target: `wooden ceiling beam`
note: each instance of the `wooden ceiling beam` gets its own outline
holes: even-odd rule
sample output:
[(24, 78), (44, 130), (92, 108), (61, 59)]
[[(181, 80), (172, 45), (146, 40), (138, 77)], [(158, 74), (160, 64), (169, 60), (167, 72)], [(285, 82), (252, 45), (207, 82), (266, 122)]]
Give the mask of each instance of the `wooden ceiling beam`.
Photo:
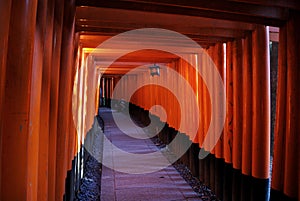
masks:
[(225, 1), (232, 2), (241, 2), (251, 4), (261, 5), (266, 6), (274, 6), (283, 8), (287, 8), (296, 10), (300, 10), (300, 4), (299, 0), (227, 0)]
[[(234, 38), (241, 38), (245, 36), (247, 32), (236, 30), (213, 29), (212, 29), (211, 28), (207, 29), (200, 29), (196, 32), (192, 33), (181, 33), (186, 36), (187, 36), (192, 39), (197, 40), (213, 40), (213, 41), (217, 40), (226, 41), (230, 40)], [(118, 34), (123, 33), (127, 31), (130, 31), (132, 29), (120, 28), (110, 28), (94, 27), (91, 26), (87, 27), (81, 27), (83, 32), (98, 32), (96, 33), (100, 35), (111, 36), (115, 36)], [(165, 37), (161, 37), (162, 41), (167, 39)], [(172, 38), (169, 39), (172, 40)], [(101, 41), (102, 40), (98, 41), (101, 42)]]
[(253, 24), (219, 19), (213, 19), (202, 17), (197, 17), (181, 15), (172, 15), (164, 13), (145, 12), (134, 10), (127, 10), (106, 8), (96, 7), (76, 7), (76, 16), (77, 22), (84, 21), (100, 21), (104, 23), (118, 24), (123, 23), (129, 23), (137, 25), (142, 25), (144, 28), (149, 26), (157, 28), (172, 27), (184, 27), (211, 28), (217, 28), (245, 30), (252, 30), (255, 28)]
[[(156, 45), (158, 47), (162, 47), (166, 46), (173, 47), (178, 47), (178, 50), (182, 50), (184, 52), (189, 52), (194, 51), (195, 46), (190, 46), (184, 41), (178, 40), (178, 38), (177, 38), (173, 40), (172, 38), (163, 37), (161, 38), (154, 38), (152, 42), (148, 41), (148, 44)], [(214, 45), (214, 44), (219, 42), (221, 43), (229, 41), (234, 39), (231, 37), (210, 36), (192, 35), (187, 35), (187, 37), (188, 37), (196, 42), (203, 48), (207, 48), (207, 46)], [(105, 33), (111, 33), (112, 36), (119, 34), (114, 32), (113, 33), (108, 31), (109, 30), (103, 30), (103, 32), (97, 32), (97, 34), (102, 35), (100, 38), (96, 35), (85, 35), (80, 39), (80, 43), (83, 48), (87, 47), (94, 48), (98, 47), (104, 41), (110, 37), (103, 37), (104, 32)], [(112, 43), (110, 48), (112, 49), (110, 50), (105, 50), (101, 53), (105, 52), (105, 51), (109, 53), (116, 53), (116, 51), (120, 50), (121, 46), (118, 44)], [(129, 43), (126, 43), (126, 41), (123, 41), (123, 43), (122, 48), (126, 47), (129, 48), (133, 46)], [(147, 39), (151, 37), (147, 36), (146, 35)], [(176, 42), (174, 45), (174, 40), (176, 40)]]
[[(236, 29), (222, 28), (203, 27), (191, 26), (163, 26), (148, 24), (146, 26), (142, 24), (131, 23), (125, 22), (112, 22), (94, 21), (88, 20), (80, 21), (80, 20), (76, 22), (76, 31), (103, 32), (100, 34), (110, 35), (114, 35), (122, 31), (137, 29), (142, 28), (147, 28), (157, 27), (175, 31), (179, 32), (185, 35), (189, 35), (210, 36), (224, 37), (233, 38), (240, 38), (245, 36), (249, 31)], [(97, 27), (99, 30), (101, 31), (97, 31)], [(112, 31), (112, 33), (109, 32)]]
[(275, 19), (286, 20), (288, 16), (287, 9), (271, 6), (272, 5), (267, 6), (254, 4), (250, 4), (245, 2), (236, 2), (232, 1), (232, 2), (221, 0), (200, 0), (202, 1), (196, 0), (183, 1), (181, 0), (121, 0), (128, 2), (142, 2), (152, 4), (167, 6), (172, 6), (188, 8), (203, 10), (215, 11), (223, 13), (234, 14), (239, 14), (245, 16), (252, 16), (256, 17), (257, 16), (265, 18)]
[[(281, 12), (284, 14), (278, 14), (279, 16), (275, 15), (271, 18), (265, 16), (259, 15), (255, 15), (255, 13), (251, 15), (243, 13), (236, 13), (227, 11), (223, 11), (210, 10), (206, 8), (204, 9), (200, 7), (186, 7), (175, 5), (161, 5), (156, 2), (132, 1), (126, 1), (112, 0), (108, 1), (86, 0), (78, 0), (77, 3), (78, 6), (88, 6), (95, 7), (110, 8), (139, 11), (148, 12), (171, 14), (178, 15), (184, 15), (200, 17), (204, 17), (216, 19), (222, 19), (236, 21), (252, 23), (268, 25), (273, 26), (278, 26), (283, 25), (287, 17), (284, 13), (284, 11)], [(274, 11), (271, 13), (277, 13), (274, 7)], [(282, 18), (275, 18), (280, 17)]]

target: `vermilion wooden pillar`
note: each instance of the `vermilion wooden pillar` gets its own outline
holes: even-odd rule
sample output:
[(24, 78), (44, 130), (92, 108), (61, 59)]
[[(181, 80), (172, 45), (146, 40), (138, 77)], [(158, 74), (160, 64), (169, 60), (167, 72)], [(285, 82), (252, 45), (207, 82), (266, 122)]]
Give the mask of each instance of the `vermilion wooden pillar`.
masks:
[(243, 40), (239, 39), (233, 42), (233, 64), (232, 62), (233, 69), (232, 74), (233, 72), (233, 143), (232, 156), (233, 168), (240, 170), (241, 169), (242, 141), (242, 100), (243, 96), (242, 85), (242, 81), (243, 59), (243, 46), (242, 41)]
[[(223, 161), (224, 156), (223, 152), (224, 148), (223, 146), (224, 144), (223, 139), (224, 132), (223, 134), (223, 130), (218, 141), (215, 148), (215, 158), (216, 156), (215, 163), (215, 192), (217, 196), (221, 199), (222, 199), (223, 195), (223, 178), (224, 180)], [(221, 78), (223, 80), (224, 86), (225, 88), (224, 78), (225, 78), (224, 57), (224, 48), (222, 43), (217, 43), (215, 46), (215, 52), (214, 50), (215, 59), (215, 63)], [(216, 91), (217, 99), (220, 100), (222, 99), (218, 97), (221, 95), (218, 91)], [(218, 106), (218, 110), (217, 115), (221, 110), (222, 109)], [(222, 104), (217, 104), (220, 106)], [(225, 89), (226, 88), (222, 89), (225, 90)]]
[(70, 113), (71, 97), (72, 68), (74, 68), (73, 64), (74, 46), (73, 44), (74, 40), (74, 31), (75, 1), (71, 0), (64, 2), (64, 17), (63, 22), (62, 41), (60, 69), (59, 90), (58, 110), (57, 127), (57, 134), (56, 167), (56, 191), (55, 200), (62, 200), (65, 192), (65, 181), (67, 172), (68, 162), (68, 152), (69, 130)]
[(285, 155), (284, 176), (284, 193), (292, 198), (297, 198), (300, 187), (299, 176), (300, 171), (299, 168), (299, 147), (300, 143), (299, 139), (300, 131), (300, 109), (299, 105), (300, 99), (300, 90), (299, 86), (300, 74), (300, 58), (299, 60), (300, 44), (299, 32), (300, 30), (299, 26), (300, 20), (300, 14), (295, 12), (291, 12), (291, 19), (287, 23), (287, 67), (287, 88), (286, 115), (286, 136)]
[[(215, 84), (213, 79), (212, 72), (213, 72), (212, 68), (214, 68), (214, 52), (215, 46), (211, 46), (207, 51), (210, 58), (209, 62), (207, 65), (207, 69), (209, 73), (209, 77), (208, 81), (210, 85), (213, 89)], [(211, 120), (211, 116), (214, 115), (212, 109), (210, 97), (211, 95), (215, 95), (216, 91), (217, 90), (213, 90), (208, 92), (208, 97), (210, 102), (207, 103), (211, 106), (210, 112), (207, 114), (208, 122), (208, 127), (210, 126)], [(214, 172), (212, 165), (211, 164), (210, 171), (210, 185), (213, 186), (213, 189), (211, 190), (214, 190)], [(209, 144), (212, 145), (215, 139), (215, 137), (214, 135), (210, 135), (209, 138)], [(215, 154), (215, 147), (211, 150), (211, 154)], [(213, 161), (211, 160), (211, 162), (215, 162)]]
[[(209, 187), (213, 190), (211, 191), (215, 191), (215, 159), (214, 161), (215, 153), (215, 148), (213, 148), (210, 153), (212, 153), (211, 154), (208, 159), (209, 160), (208, 165), (209, 163)], [(207, 66), (206, 66), (209, 73), (209, 84), (214, 88), (215, 83), (212, 75), (213, 69), (211, 68), (214, 68), (214, 62), (213, 64), (215, 57), (214, 52), (215, 46), (211, 46), (208, 50), (208, 55), (209, 55), (211, 60), (209, 62)], [(212, 110), (212, 106), (211, 109), (209, 113), (207, 114), (209, 126), (211, 122), (211, 116), (216, 114)], [(215, 139), (215, 137), (214, 135), (210, 135), (209, 139), (210, 143), (210, 145), (212, 145)], [(212, 90), (214, 91), (209, 91), (208, 95), (210, 101), (210, 97), (210, 96), (216, 94), (216, 90)], [(209, 105), (211, 105), (211, 100), (209, 103)]]
[(251, 192), (250, 188), (251, 184), (251, 172), (252, 166), (251, 168), (252, 158), (252, 38), (250, 33), (243, 40), (244, 45), (243, 52), (243, 58), (242, 81), (242, 123), (242, 151), (241, 160), (242, 158), (241, 170), (242, 174), (240, 188), (240, 199), (244, 201), (249, 201), (251, 198)]
[[(214, 56), (215, 64), (222, 80), (224, 84), (224, 75), (225, 71), (224, 66), (224, 58), (223, 45), (222, 43), (218, 43), (215, 45)], [(223, 150), (223, 132), (222, 132), (218, 141), (215, 148), (215, 154), (216, 158), (222, 158), (224, 157)], [(216, 90), (216, 94), (217, 98), (219, 96), (219, 92), (217, 91)], [(213, 81), (216, 82), (217, 82), (217, 80)], [(221, 110), (220, 108), (217, 109)], [(220, 98), (217, 99), (220, 100)], [(215, 113), (218, 114), (218, 113), (219, 112)], [(225, 88), (225, 83), (224, 86)], [(220, 105), (222, 104), (217, 104)]]
[(268, 29), (264, 26), (257, 26), (256, 30), (252, 33), (252, 44), (253, 56), (252, 60), (253, 64), (253, 93), (252, 97), (253, 109), (253, 115), (252, 119), (253, 123), (252, 138), (252, 176), (256, 178), (265, 179), (269, 178), (270, 150), (270, 75), (269, 52), (269, 44)]
[[(44, 46), (44, 36), (46, 17), (46, 7), (47, 1), (43, 1), (39, 0), (38, 3), (36, 20), (36, 24), (34, 40), (33, 64), (32, 71), (31, 85), (30, 108), (30, 113), (29, 120), (31, 125), (29, 127), (29, 132), (31, 136), (31, 139), (28, 144), (28, 154), (34, 153), (34, 157), (29, 158), (31, 159), (27, 164), (31, 164), (30, 171), (27, 177), (37, 177), (36, 181), (37, 190), (37, 194), (35, 194), (28, 199), (33, 200), (37, 199), (38, 195), (44, 194), (43, 196), (46, 200), (46, 185), (43, 190), (39, 188), (41, 183), (38, 180), (45, 184), (48, 179), (43, 178), (39, 178), (43, 175), (40, 175), (42, 168), (45, 172), (47, 167), (43, 163), (44, 158), (39, 165), (39, 157), (41, 153), (39, 147), (44, 145), (43, 142), (40, 146), (40, 142), (44, 140), (42, 135), (40, 135), (40, 121), (41, 99), (42, 77), (43, 66)], [(26, 186), (30, 187), (32, 184), (30, 183)]]
[(231, 162), (232, 164), (232, 142), (233, 128), (232, 124), (233, 118), (233, 80), (232, 69), (233, 71), (232, 64), (232, 42), (228, 42), (226, 45), (226, 120), (224, 128), (224, 154), (225, 162), (230, 164)]
[(43, 66), (42, 78), (42, 82), (40, 118), (39, 146), (39, 155), (38, 186), (38, 200), (48, 200), (48, 162), (49, 157), (48, 153), (49, 149), (49, 128), (50, 106), (50, 84), (52, 57), (52, 44), (53, 32), (54, 10), (54, 0), (42, 1), (44, 0), (39, 0), (38, 4), (37, 25), (37, 30), (36, 34), (39, 34), (39, 40), (40, 45), (42, 45), (40, 49), (44, 52), (43, 59), (43, 63), (40, 65)]
[(251, 175), (251, 169), (252, 147), (252, 38), (249, 34), (244, 40), (243, 58), (242, 79), (242, 118), (243, 122), (242, 127), (242, 173), (246, 175)]
[(48, 173), (48, 196), (49, 200), (55, 200), (56, 188), (55, 189), (56, 183), (56, 152), (57, 142), (56, 144), (57, 136), (57, 128), (58, 102), (59, 84), (60, 66), (61, 50), (62, 30), (63, 22), (64, 4), (59, 0), (55, 0), (54, 20), (53, 35), (52, 60), (52, 64), (50, 82), (50, 118), (49, 151), (49, 161), (48, 166), (49, 164)]
[(9, 26), (11, 11), (11, 0), (0, 0), (0, 11), (1, 15), (0, 20), (1, 27), (0, 32), (0, 189), (3, 182), (2, 183), (1, 177), (1, 173), (2, 159), (1, 161), (2, 151), (1, 149), (2, 145), (2, 121), (4, 118), (2, 115), (3, 107), (3, 103), (5, 95), (4, 93), (5, 89), (6, 68), (6, 64), (8, 45)]
[(299, 58), (300, 42), (298, 34), (299, 30), (300, 14), (291, 11), (291, 16), (289, 21), (284, 26), (280, 27), (278, 73), (278, 81), (276, 113), (275, 135), (273, 169), (272, 178), (272, 190), (271, 199), (278, 200), (293, 200), (300, 199), (299, 188), (299, 180), (300, 176), (299, 171), (300, 164), (299, 157), (299, 146), (300, 142), (299, 133), (300, 129), (299, 122), (299, 106), (298, 106), (300, 98), (298, 85), (300, 77), (299, 64)]
[(232, 46), (233, 46), (232, 42), (227, 42), (226, 45), (226, 119), (224, 129), (224, 140), (223, 138), (224, 146), (224, 150), (225, 166), (224, 173), (225, 171), (223, 190), (223, 200), (226, 201), (231, 201), (232, 199), (232, 164), (231, 166), (232, 161), (232, 157), (233, 123), (233, 74), (232, 59), (233, 61), (232, 54)]
[[(203, 57), (204, 53), (202, 53), (198, 55), (198, 64), (197, 68), (198, 72), (198, 75), (196, 75), (198, 78), (198, 83), (197, 87), (198, 91), (198, 101), (200, 113), (199, 114), (199, 118), (200, 122), (199, 124), (198, 135), (199, 147), (202, 148), (203, 148), (202, 143), (203, 145), (204, 133), (204, 120), (205, 116), (204, 112), (203, 97), (204, 91), (203, 93), (204, 87), (204, 82), (200, 73), (200, 69), (203, 68)], [(203, 178), (200, 177), (200, 180), (203, 181)], [(198, 172), (202, 174), (200, 169), (200, 172)]]
[[(203, 80), (202, 85), (202, 105), (203, 111), (202, 109), (203, 115), (202, 123), (203, 125), (203, 131), (202, 142), (203, 142), (205, 138), (209, 127), (210, 111), (210, 102), (209, 93), (207, 87), (207, 82), (206, 84)], [(202, 62), (203, 70), (201, 71), (206, 72), (207, 72), (208, 59), (208, 55), (205, 51), (202, 55)], [(206, 146), (202, 144), (202, 148), (206, 150), (208, 150), (207, 146)], [(204, 74), (206, 73), (202, 73)]]
[(72, 64), (71, 80), (70, 84), (71, 94), (71, 104), (68, 106), (70, 107), (69, 110), (70, 111), (69, 118), (70, 118), (69, 125), (69, 136), (68, 155), (68, 168), (71, 169), (72, 169), (72, 161), (74, 157), (76, 154), (76, 138), (77, 132), (75, 127), (75, 123), (73, 117), (73, 113), (72, 109), (73, 101), (72, 97), (73, 95), (73, 89), (76, 72), (77, 60), (75, 60), (80, 58), (76, 58), (77, 56), (79, 46), (79, 33), (78, 33), (73, 36), (74, 38), (74, 47), (70, 50), (73, 51), (73, 55), (74, 55), (71, 60)]
[(276, 112), (276, 116), (274, 144), (274, 157), (273, 162), (272, 183), (272, 188), (279, 191), (283, 191), (284, 169), (284, 164), (283, 162), (285, 157), (285, 153), (284, 146), (285, 148), (286, 113), (286, 104), (287, 70), (287, 26), (285, 25), (280, 28), (279, 38), (280, 44), (279, 42), (278, 61), (278, 85), (277, 89)]
[[(31, 119), (31, 113), (35, 107), (31, 105), (32, 96), (37, 91), (31, 91), (33, 61), (34, 39), (36, 20), (37, 0), (30, 0), (28, 1), (12, 1), (10, 27), (8, 45), (9, 53), (7, 57), (6, 80), (5, 94), (3, 106), (3, 118), (1, 127), (2, 141), (2, 156), (1, 160), (5, 162), (2, 166), (2, 180), (6, 184), (1, 186), (1, 200), (37, 200), (37, 159), (38, 153), (36, 149), (38, 145), (38, 139), (35, 132), (31, 133), (31, 131), (35, 131), (36, 119)], [(22, 37), (19, 36), (22, 32)]]
[(240, 177), (240, 172), (242, 160), (242, 130), (242, 101), (243, 95), (242, 86), (243, 52), (243, 46), (242, 39), (238, 39), (233, 42), (232, 51), (232, 63), (233, 71), (232, 69), (233, 79), (233, 137), (232, 160), (232, 164), (234, 169), (233, 173), (232, 182), (232, 201), (239, 201), (240, 199), (241, 188)]

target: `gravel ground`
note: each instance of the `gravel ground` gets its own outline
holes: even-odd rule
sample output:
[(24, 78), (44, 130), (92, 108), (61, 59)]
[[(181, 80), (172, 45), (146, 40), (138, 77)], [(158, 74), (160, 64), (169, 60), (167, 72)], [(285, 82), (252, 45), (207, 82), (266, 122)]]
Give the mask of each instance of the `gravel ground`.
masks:
[(76, 201), (100, 201), (100, 197), (101, 189), (100, 184), (101, 186), (101, 165), (97, 160), (90, 156), (87, 160), (85, 169), (84, 176), (81, 182), (80, 190), (77, 195)]
[[(76, 201), (100, 201), (101, 187), (102, 164), (96, 160), (93, 156), (89, 155), (84, 168), (84, 174), (82, 180), (81, 178), (81, 183), (79, 191), (76, 196)], [(99, 135), (94, 136), (96, 137), (95, 141), (98, 142), (93, 145), (93, 155), (99, 157), (101, 154), (101, 150), (99, 150), (99, 143), (102, 143), (98, 140), (102, 137)], [(104, 129), (104, 124), (103, 119), (101, 119), (98, 115), (97, 120), (103, 132)]]
[[(186, 181), (198, 195), (203, 201), (220, 201), (212, 191), (197, 178), (193, 176), (191, 172), (187, 166), (179, 162), (175, 162), (173, 165), (173, 166)], [(158, 148), (162, 148), (166, 146), (156, 135), (155, 137), (151, 138), (151, 139)]]

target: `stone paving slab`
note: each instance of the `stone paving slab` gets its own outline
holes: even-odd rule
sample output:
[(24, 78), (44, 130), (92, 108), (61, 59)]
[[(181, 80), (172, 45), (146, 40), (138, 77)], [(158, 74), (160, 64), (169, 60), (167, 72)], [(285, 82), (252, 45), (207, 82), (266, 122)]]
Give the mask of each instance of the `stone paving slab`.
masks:
[[(155, 172), (139, 174), (131, 174), (119, 172), (112, 169), (108, 168), (103, 165), (102, 171), (101, 190), (101, 200), (104, 201), (179, 201), (188, 200), (192, 201), (201, 200), (193, 190), (180, 175), (172, 165)], [(123, 158), (117, 153), (116, 148), (121, 149), (128, 152), (142, 155), (142, 154), (154, 152), (159, 150), (150, 139), (137, 139), (126, 135), (115, 125), (110, 112), (106, 109), (101, 112), (101, 116), (104, 120), (105, 124), (105, 136), (118, 148), (112, 147), (109, 143), (104, 144), (103, 159), (103, 163), (109, 162), (113, 167), (122, 166), (130, 168), (129, 162), (135, 162), (133, 161), (129, 161)], [(131, 129), (128, 125), (124, 132), (129, 132), (134, 136), (140, 136), (145, 137), (148, 135), (141, 129)], [(154, 167), (158, 167), (163, 164), (168, 159), (161, 157), (156, 158), (151, 158), (148, 165), (153, 165)], [(128, 120), (124, 114), (115, 112), (114, 114), (124, 126)]]

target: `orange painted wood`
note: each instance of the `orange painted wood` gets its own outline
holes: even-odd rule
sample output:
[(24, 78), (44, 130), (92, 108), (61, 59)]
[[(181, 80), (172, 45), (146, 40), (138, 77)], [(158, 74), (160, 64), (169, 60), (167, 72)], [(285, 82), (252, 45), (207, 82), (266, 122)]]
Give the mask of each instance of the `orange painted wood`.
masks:
[(227, 42), (226, 45), (226, 119), (224, 129), (224, 152), (225, 162), (230, 163), (232, 163), (232, 151), (233, 123), (233, 74), (232, 69), (233, 71), (232, 64), (232, 42)]
[[(36, 31), (36, 40), (35, 44), (36, 48), (35, 50), (36, 64), (37, 68), (43, 69), (39, 76), (34, 82), (38, 80), (41, 82), (41, 95), (40, 114), (35, 116), (39, 117), (39, 142), (38, 175), (38, 200), (48, 200), (48, 154), (49, 132), (49, 115), (50, 87), (50, 77), (52, 49), (53, 20), (53, 4), (51, 10), (51, 6), (50, 2), (40, 0), (38, 3)], [(48, 5), (49, 7), (50, 10), (47, 10)], [(47, 27), (47, 33), (45, 31)]]
[(70, 170), (72, 169), (72, 160), (74, 159), (74, 155), (76, 144), (76, 137), (77, 133), (75, 127), (73, 119), (72, 106), (72, 104), (70, 104), (69, 113), (69, 119), (70, 117), (69, 124), (69, 132), (68, 130), (69, 135), (68, 139), (67, 161), (67, 169)]
[[(191, 108), (192, 120), (192, 124), (194, 125), (198, 125), (198, 131), (199, 129), (199, 122), (200, 118), (198, 99), (198, 76), (197, 72), (195, 68), (197, 68), (197, 59), (198, 59), (197, 55), (193, 54), (191, 56), (191, 62), (193, 66), (189, 66), (190, 82), (191, 85), (193, 90), (193, 98), (195, 98), (195, 102), (197, 103), (198, 107), (198, 108)], [(199, 143), (199, 141), (198, 132), (197, 132), (193, 139), (193, 143)], [(196, 116), (196, 114), (198, 117), (198, 122)]]
[(242, 109), (243, 109), (242, 101), (243, 97), (242, 77), (243, 63), (243, 44), (241, 39), (237, 40), (233, 42), (233, 48), (232, 46), (233, 51), (232, 58), (233, 56), (233, 60), (232, 64), (233, 68), (232, 74), (233, 72), (233, 143), (232, 156), (233, 168), (237, 169), (241, 169), (242, 159), (242, 139), (243, 113)]
[(11, 0), (0, 0), (0, 12), (2, 17), (0, 19), (1, 28), (0, 31), (0, 193), (1, 191), (1, 187), (2, 183), (5, 183), (1, 181), (2, 155), (2, 149), (1, 151), (2, 143), (2, 135), (3, 137), (2, 130), (2, 120), (4, 119), (3, 112), (3, 105), (5, 94), (5, 90), (6, 70), (6, 64), (8, 45), (9, 25), (11, 13)]
[(74, 47), (73, 43), (74, 39), (74, 29), (75, 1), (68, 1), (64, 3), (64, 16), (63, 21), (62, 40), (60, 68), (59, 89), (57, 128), (57, 135), (56, 168), (56, 200), (62, 199), (65, 192), (65, 180), (67, 172), (68, 164), (68, 153), (69, 133), (70, 109), (69, 105), (73, 104), (72, 103), (71, 99), (72, 89), (71, 91), (72, 72), (73, 64)]
[(253, 65), (253, 108), (253, 112), (252, 149), (252, 176), (258, 178), (264, 179), (269, 178), (270, 150), (270, 75), (269, 52), (269, 44), (268, 29), (264, 26), (257, 26), (256, 30), (252, 33)]
[(242, 81), (242, 122), (243, 120), (242, 127), (242, 173), (246, 175), (251, 175), (252, 143), (252, 75), (253, 77), (252, 70), (252, 38), (250, 34), (242, 41), (244, 42), (243, 55)]
[(52, 60), (51, 76), (50, 95), (50, 122), (49, 141), (49, 152), (48, 185), (48, 196), (49, 200), (56, 200), (55, 196), (56, 192), (56, 165), (57, 159), (56, 161), (57, 141), (57, 130), (58, 106), (59, 84), (60, 70), (61, 47), (62, 33), (64, 6), (59, 0), (55, 0), (54, 19), (53, 37)]
[(287, 77), (287, 25), (280, 27), (279, 39), (278, 58), (278, 84), (277, 88), (276, 111), (276, 118), (274, 133), (274, 154), (272, 172), (272, 188), (279, 191), (283, 191), (284, 172), (285, 156), (285, 150), (286, 142), (285, 144), (286, 121), (286, 111)]
[[(203, 93), (203, 112), (204, 116), (203, 121), (204, 128), (203, 139), (206, 137), (210, 122), (211, 109), (211, 105), (209, 92), (207, 87), (207, 83), (203, 82), (203, 87), (202, 85)], [(208, 72), (208, 66), (209, 62), (208, 61), (208, 57), (207, 52), (205, 52), (202, 57), (203, 61), (202, 66), (203, 64), (203, 72)], [(208, 149), (209, 148), (204, 145), (202, 145), (202, 149), (203, 148), (207, 151)]]
[(202, 53), (198, 55), (198, 75), (196, 75), (198, 78), (198, 87), (197, 85), (198, 91), (198, 103), (200, 112), (199, 115), (199, 126), (198, 135), (199, 147), (202, 148), (203, 148), (202, 143), (203, 145), (204, 135), (204, 117), (205, 119), (204, 109), (203, 98), (204, 82), (201, 75), (200, 74), (200, 69), (204, 68), (203, 67), (203, 53)]
[[(214, 82), (212, 74), (212, 68), (214, 68), (214, 54), (213, 56), (214, 50), (214, 46), (211, 46), (207, 51), (209, 58), (208, 57), (208, 62), (206, 65), (206, 66), (208, 73), (208, 82), (211, 87), (214, 88)], [(211, 101), (207, 102), (209, 103), (210, 109), (208, 113), (207, 112), (208, 124), (208, 128), (209, 128), (211, 121), (211, 116), (215, 114), (213, 112), (212, 110)], [(217, 92), (215, 90), (211, 91), (208, 91), (207, 97), (208, 97), (210, 101), (210, 98)], [(214, 135), (210, 135), (209, 138), (209, 144), (211, 145), (214, 143), (215, 137)], [(213, 154), (215, 154), (215, 146), (210, 152)], [(213, 180), (212, 178), (211, 180)]]
[[(221, 43), (219, 43), (215, 45), (214, 55), (215, 64), (219, 73), (221, 78), (222, 78), (224, 84), (224, 76), (225, 71), (224, 66), (224, 53), (223, 44)], [(222, 158), (224, 157), (223, 150), (224, 150), (223, 146), (224, 142), (223, 141), (223, 137), (224, 133), (222, 132), (220, 137), (216, 145), (215, 150), (215, 154), (217, 158)], [(220, 92), (216, 91), (217, 95), (216, 93), (217, 97), (218, 97), (219, 93)], [(217, 103), (219, 105), (218, 101), (221, 98), (217, 98)], [(217, 110), (216, 114), (220, 113)], [(221, 111), (221, 108), (217, 108), (220, 109)], [(216, 81), (217, 80), (213, 81), (216, 82)]]
[[(71, 70), (71, 79), (70, 83), (71, 95), (70, 93), (71, 99), (71, 103), (69, 106), (69, 113), (70, 111), (69, 117), (70, 121), (69, 122), (69, 136), (68, 155), (68, 170), (72, 170), (72, 161), (76, 155), (77, 153), (77, 131), (76, 129), (74, 120), (73, 115), (72, 105), (74, 104), (73, 101), (73, 90), (76, 73), (77, 62), (79, 58), (76, 58), (79, 56), (73, 56), (77, 54), (74, 54), (80, 52), (79, 37), (78, 33), (77, 35), (75, 32), (73, 36), (74, 40), (73, 47), (70, 51), (74, 53), (72, 58), (70, 58), (70, 62), (72, 67)], [(98, 93), (96, 99), (97, 107), (95, 108), (95, 112), (94, 114), (96, 115), (98, 111), (98, 107), (99, 99), (98, 101), (99, 95), (99, 93)], [(97, 91), (100, 92), (99, 91), (100, 81), (98, 86), (96, 86)]]
[[(1, 200), (37, 200), (37, 162), (29, 163), (37, 159), (38, 154), (35, 149), (38, 145), (38, 139), (35, 133), (29, 132), (36, 129), (36, 119), (32, 119), (30, 106), (31, 104), (30, 99), (37, 91), (31, 91), (31, 83), (33, 63), (34, 38), (36, 19), (37, 0), (30, 0), (26, 2), (12, 1), (10, 24), (9, 32), (7, 61), (6, 65), (10, 67), (6, 69), (6, 76), (5, 95), (3, 103), (3, 118), (1, 127), (2, 143), (2, 167), (1, 180), (6, 182), (1, 187)], [(19, 36), (22, 32), (22, 37)]]
[(300, 118), (300, 108), (299, 110), (300, 94), (299, 84), (300, 76), (300, 64), (299, 53), (300, 49), (299, 30), (300, 16), (298, 12), (291, 12), (291, 19), (287, 23), (287, 67), (288, 65), (287, 72), (287, 93), (286, 110), (287, 114), (286, 119), (286, 138), (285, 155), (284, 176), (285, 174), (284, 183), (284, 193), (290, 197), (297, 198), (299, 189), (299, 177), (297, 178), (300, 172), (298, 164), (299, 158), (299, 143), (300, 126), (299, 122)]

